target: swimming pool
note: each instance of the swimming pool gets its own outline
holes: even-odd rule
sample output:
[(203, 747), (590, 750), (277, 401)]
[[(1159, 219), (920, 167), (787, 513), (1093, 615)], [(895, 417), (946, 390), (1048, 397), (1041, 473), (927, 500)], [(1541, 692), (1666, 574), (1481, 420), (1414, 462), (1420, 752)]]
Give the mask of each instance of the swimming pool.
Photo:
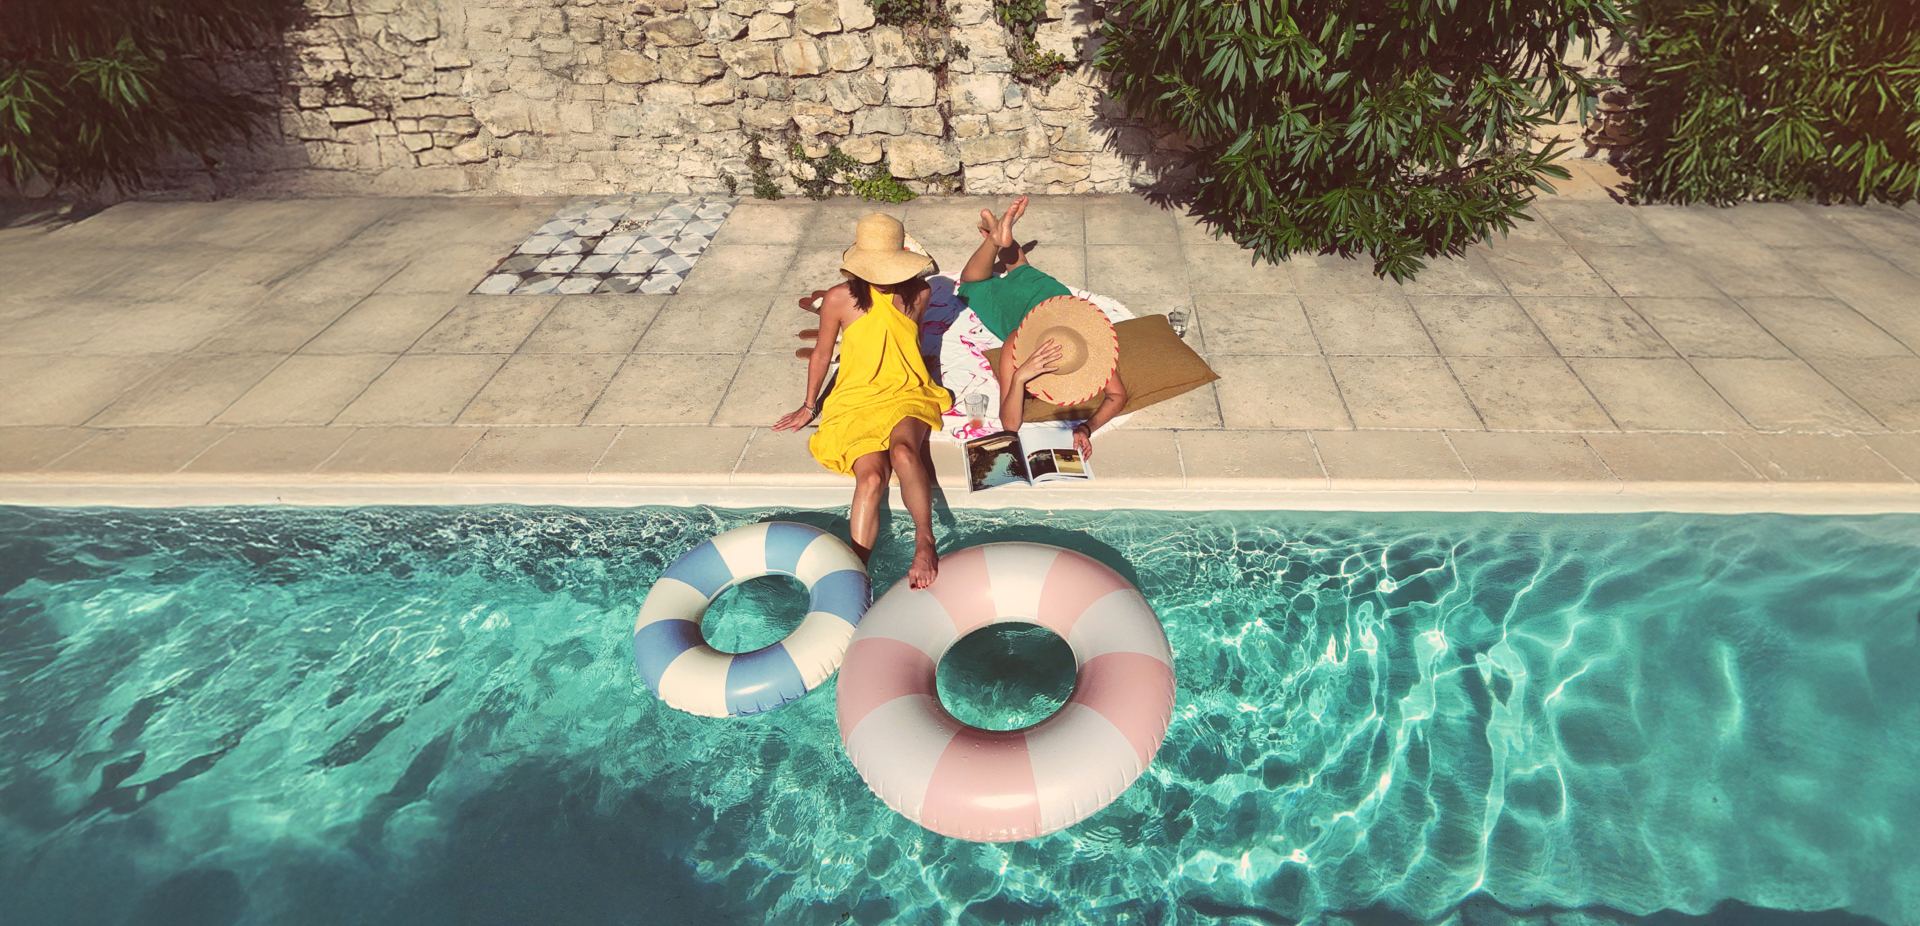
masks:
[[(829, 688), (773, 713), (723, 722), (666, 710), (636, 681), (627, 637), (639, 598), (666, 563), (715, 532), (776, 515), (829, 524), (822, 514), (703, 509), (576, 510), (508, 508), (81, 510), (0, 509), (0, 905), (9, 923), (1102, 923), (1598, 923), (1686, 921), (1920, 923), (1920, 517), (957, 512), (939, 531), (945, 548), (1012, 538), (1068, 545), (1124, 570), (1159, 610), (1177, 657), (1179, 707), (1157, 762), (1119, 801), (1075, 827), (1029, 844), (975, 845), (932, 835), (892, 813), (867, 791), (840, 749)], [(908, 523), (897, 516), (874, 567), (877, 590), (903, 574)], [(733, 613), (780, 602), (777, 590), (730, 601)], [(1804, 918), (1769, 911), (1849, 911)]]

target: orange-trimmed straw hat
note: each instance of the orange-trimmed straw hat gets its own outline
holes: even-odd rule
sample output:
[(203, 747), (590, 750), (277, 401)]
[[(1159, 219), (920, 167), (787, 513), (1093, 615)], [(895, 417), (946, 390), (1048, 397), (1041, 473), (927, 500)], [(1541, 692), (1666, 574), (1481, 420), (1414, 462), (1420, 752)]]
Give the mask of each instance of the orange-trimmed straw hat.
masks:
[(907, 249), (905, 228), (899, 220), (884, 214), (874, 213), (861, 218), (856, 229), (856, 243), (843, 254), (842, 272), (876, 284), (887, 285), (899, 283), (914, 277), (931, 265), (931, 258)]
[(1062, 406), (1077, 405), (1099, 393), (1108, 381), (1117, 363), (1117, 337), (1111, 322), (1100, 309), (1087, 300), (1068, 295), (1047, 299), (1032, 309), (1006, 344), (1015, 369), (1050, 339), (1059, 341), (1064, 352), (1054, 371), (1030, 380), (1028, 390), (1043, 400)]

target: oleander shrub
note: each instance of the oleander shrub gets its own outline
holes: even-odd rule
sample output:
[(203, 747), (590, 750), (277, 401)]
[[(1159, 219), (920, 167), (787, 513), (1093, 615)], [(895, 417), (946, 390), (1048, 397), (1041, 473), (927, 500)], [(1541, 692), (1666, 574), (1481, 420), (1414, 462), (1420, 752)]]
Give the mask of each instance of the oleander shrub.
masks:
[(300, 0), (0, 0), (0, 177), (19, 188), (38, 178), (52, 185), (90, 190), (109, 183), (125, 190), (136, 186), (165, 158), (181, 150), (195, 154), (211, 169), (216, 151), (247, 140), (277, 105), (236, 75), (277, 61), (283, 34), (305, 15)]
[(1119, 0), (1111, 5), (1097, 64), (1131, 112), (1183, 131), (1195, 144), (1196, 206), (1211, 216), (1224, 234), (1269, 262), (1300, 253), (1367, 254), (1379, 274), (1407, 280), (1424, 266), (1423, 258), (1458, 252), (1470, 243), (1512, 228), (1537, 190), (1569, 173), (1551, 163), (1563, 149), (1534, 145), (1531, 132), (1590, 104), (1599, 81), (1561, 63), (1571, 48), (1590, 48), (1602, 28), (1621, 25), (1621, 13), (1611, 0)]
[(1634, 82), (1637, 141), (1626, 153), (1638, 198), (1649, 201), (1724, 203), (1753, 199), (1904, 202), (1920, 197), (1920, 4), (1908, 0), (1640, 0), (1640, 77)]

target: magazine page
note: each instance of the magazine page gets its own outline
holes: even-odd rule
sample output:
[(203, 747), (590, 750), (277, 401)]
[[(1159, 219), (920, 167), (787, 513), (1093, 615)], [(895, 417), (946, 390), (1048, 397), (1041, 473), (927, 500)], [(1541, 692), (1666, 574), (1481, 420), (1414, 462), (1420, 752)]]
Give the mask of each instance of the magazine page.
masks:
[(1093, 475), (1089, 464), (1074, 445), (1071, 430), (1057, 427), (1023, 427), (1020, 433), (1020, 441), (1025, 451), (1030, 484), (1037, 484), (1062, 480), (1081, 481), (1090, 480)]
[(965, 442), (965, 452), (969, 473), (969, 489), (975, 492), (1010, 484), (1029, 484), (1030, 478), (1019, 435), (1012, 432), (1003, 432)]

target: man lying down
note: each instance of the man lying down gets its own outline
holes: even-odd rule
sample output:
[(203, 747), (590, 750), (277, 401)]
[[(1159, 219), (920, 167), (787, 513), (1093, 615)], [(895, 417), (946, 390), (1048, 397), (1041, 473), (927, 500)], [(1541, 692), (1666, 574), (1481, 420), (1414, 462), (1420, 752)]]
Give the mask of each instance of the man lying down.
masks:
[(1058, 406), (1073, 406), (1105, 393), (1090, 417), (1073, 429), (1074, 444), (1084, 458), (1092, 459), (1091, 435), (1125, 409), (1129, 395), (1118, 370), (1118, 342), (1111, 322), (1094, 304), (1072, 296), (1067, 286), (1029, 264), (1014, 237), (1014, 225), (1027, 209), (1028, 197), (1020, 196), (999, 219), (983, 208), (978, 228), (983, 239), (961, 273), (958, 293), (987, 329), (1006, 344), (993, 368), (1000, 387), (1000, 426), (1012, 432), (1021, 428), (1026, 397), (1029, 393)]

